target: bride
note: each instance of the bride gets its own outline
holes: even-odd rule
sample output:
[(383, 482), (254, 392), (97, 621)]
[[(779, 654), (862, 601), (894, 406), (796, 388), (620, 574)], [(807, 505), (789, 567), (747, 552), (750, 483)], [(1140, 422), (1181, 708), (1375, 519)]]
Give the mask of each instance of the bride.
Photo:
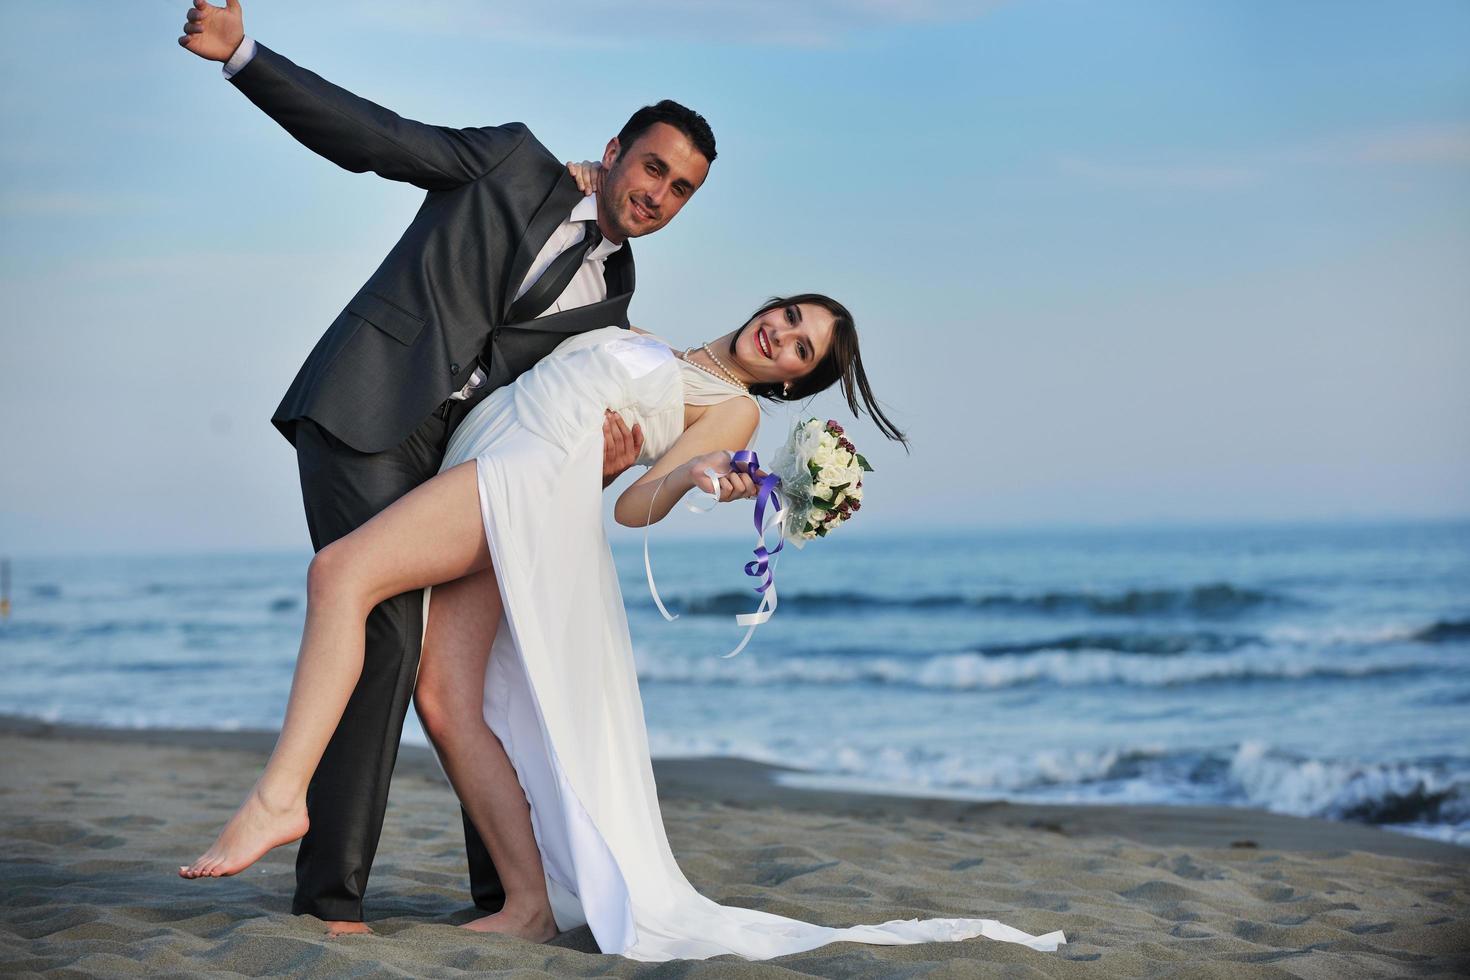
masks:
[(652, 335), (610, 327), (570, 337), (517, 381), (492, 393), (471, 412), (453, 435), (440, 473), (352, 533), (321, 550), (310, 563), (304, 635), (281, 734), (262, 775), (211, 847), (178, 873), (187, 879), (237, 874), (274, 847), (299, 839), (308, 828), (306, 789), (361, 672), (367, 611), (388, 597), (431, 586), (415, 700), (423, 726), (455, 791), (489, 850), (506, 892), (504, 908), (467, 926), (541, 942), (585, 922), (602, 951), (650, 961), (731, 954), (758, 960), (843, 940), (892, 945), (985, 936), (1050, 951), (1065, 940), (1059, 931), (1036, 937), (988, 919), (895, 920), (881, 925), (831, 928), (709, 901), (688, 884), (669, 849), (659, 808), (626, 618), (602, 519), (600, 494), (604, 405), (644, 433), (638, 461), (649, 469), (616, 500), (615, 519), (632, 528), (661, 520), (696, 485), (725, 501), (756, 496), (756, 481), (730, 467), (731, 452), (750, 447), (760, 419), (756, 396), (802, 398), (838, 383), (854, 413), (866, 409), (885, 436), (905, 439), (876, 405), (862, 365), (853, 318), (841, 304), (817, 293), (770, 300), (737, 330), (681, 353)]

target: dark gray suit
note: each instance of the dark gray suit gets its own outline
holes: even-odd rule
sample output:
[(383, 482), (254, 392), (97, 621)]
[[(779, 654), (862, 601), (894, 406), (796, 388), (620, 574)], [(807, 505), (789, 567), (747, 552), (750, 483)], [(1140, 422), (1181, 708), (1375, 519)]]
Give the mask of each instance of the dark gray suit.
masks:
[[(627, 326), (626, 310), (635, 283), (631, 251), (626, 245), (605, 261), (608, 300), (518, 324), (506, 323), (509, 308), (537, 253), (582, 196), (561, 163), (520, 123), (456, 130), (406, 120), (259, 46), (253, 59), (230, 79), (246, 96), (307, 147), (347, 169), (409, 182), (429, 192), (413, 221), (386, 258), (333, 322), (303, 364), (272, 419), (297, 449), (305, 509), (316, 549), (348, 533), (438, 471), (449, 433), (474, 403), (445, 400), (466, 383), (479, 359), (488, 377), (476, 398), (516, 378), (569, 334), (612, 324)], [(298, 853), (294, 911), (332, 920), (359, 920), (403, 722), (416, 674), (422, 626), (419, 592), (385, 601), (369, 617), (364, 672), (308, 791), (311, 828)], [(466, 818), (465, 827), (475, 904), (494, 911), (504, 896), (486, 850)]]

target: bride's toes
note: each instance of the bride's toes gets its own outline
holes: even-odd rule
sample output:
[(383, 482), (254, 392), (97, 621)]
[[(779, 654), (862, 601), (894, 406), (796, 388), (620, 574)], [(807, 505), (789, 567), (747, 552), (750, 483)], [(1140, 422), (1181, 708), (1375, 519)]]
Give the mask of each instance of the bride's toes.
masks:
[(192, 879), (202, 876), (202, 869), (206, 862), (208, 856), (207, 852), (190, 865), (180, 867), (179, 874), (182, 878)]
[(218, 842), (191, 864), (180, 868), (180, 876), (191, 879), (208, 876), (208, 869), (216, 862), (216, 850)]

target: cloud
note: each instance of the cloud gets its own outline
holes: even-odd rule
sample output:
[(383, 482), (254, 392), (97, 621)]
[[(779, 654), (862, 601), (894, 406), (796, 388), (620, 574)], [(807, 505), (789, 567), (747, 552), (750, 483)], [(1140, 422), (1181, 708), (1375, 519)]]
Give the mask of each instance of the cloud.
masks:
[(1264, 175), (1258, 169), (1242, 166), (1189, 163), (1181, 164), (1154, 162), (1125, 162), (1103, 161), (1074, 156), (1063, 156), (1055, 161), (1056, 169), (1064, 174), (1098, 184), (1128, 187), (1164, 187), (1209, 190), (1226, 190), (1258, 184)]
[(161, 206), (161, 199), (147, 195), (98, 193), (65, 191), (32, 191), (13, 190), (0, 193), (0, 214), (11, 215), (70, 216), (92, 216), (140, 211)]
[(1470, 165), (1470, 123), (1430, 123), (1407, 125), (1346, 137), (1332, 145), (1319, 147), (1318, 152), (1324, 155), (1339, 154), (1361, 163), (1419, 164), (1430, 165)]
[(1005, 0), (625, 0), (611, 5), (601, 0), (563, 0), (555, 4), (498, 4), (489, 8), (446, 0), (426, 0), (410, 5), (374, 0), (365, 7), (368, 16), (394, 29), (437, 34), (469, 35), (509, 42), (594, 47), (672, 40), (783, 46), (831, 46), (864, 30), (906, 24), (954, 23), (977, 19)]
[(1174, 148), (1150, 151), (1123, 158), (1106, 158), (1078, 153), (1062, 155), (1052, 161), (1056, 173), (1099, 185), (1136, 188), (1180, 188), (1207, 191), (1226, 191), (1259, 185), (1274, 177), (1302, 168), (1391, 166), (1470, 168), (1470, 124), (1458, 122), (1404, 124), (1330, 134), (1298, 143), (1224, 154), (1192, 155)]

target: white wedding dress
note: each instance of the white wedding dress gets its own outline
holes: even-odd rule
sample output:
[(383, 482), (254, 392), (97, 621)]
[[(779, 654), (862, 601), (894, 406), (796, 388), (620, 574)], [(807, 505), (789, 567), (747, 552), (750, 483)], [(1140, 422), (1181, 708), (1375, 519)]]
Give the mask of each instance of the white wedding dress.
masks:
[(602, 518), (601, 480), (603, 407), (643, 426), (642, 464), (650, 464), (672, 445), (683, 429), (684, 404), (709, 404), (747, 395), (674, 357), (669, 347), (654, 338), (610, 326), (572, 337), (511, 385), (495, 391), (471, 412), (452, 437), (442, 468), (476, 459), (483, 523), (505, 608), (485, 680), (484, 719), (503, 744), (527, 797), (557, 926), (562, 931), (587, 923), (601, 951), (646, 961), (731, 955), (765, 959), (841, 941), (902, 944), (986, 937), (1050, 951), (1066, 940), (1060, 931), (1037, 937), (989, 919), (896, 920), (877, 925), (829, 928), (754, 910), (721, 906), (697, 893), (681, 872), (667, 842), (656, 791), (628, 626)]

